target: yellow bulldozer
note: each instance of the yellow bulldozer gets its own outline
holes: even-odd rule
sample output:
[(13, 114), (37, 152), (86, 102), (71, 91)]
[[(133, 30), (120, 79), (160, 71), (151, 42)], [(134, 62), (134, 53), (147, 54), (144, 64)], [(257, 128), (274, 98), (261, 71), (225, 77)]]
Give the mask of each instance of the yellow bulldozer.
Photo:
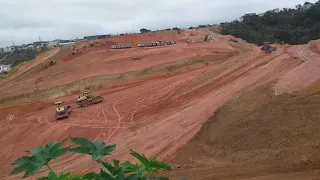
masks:
[(55, 102), (56, 108), (56, 112), (55, 117), (56, 115), (56, 120), (58, 120), (64, 118), (68, 118), (69, 114), (71, 111), (71, 106), (67, 105), (65, 105), (63, 101), (57, 101), (59, 102)]
[(86, 91), (82, 93), (76, 101), (76, 104), (81, 107), (85, 107), (89, 105), (87, 104), (94, 104), (99, 103), (103, 101), (103, 97), (99, 96), (96, 96), (92, 95), (90, 91)]

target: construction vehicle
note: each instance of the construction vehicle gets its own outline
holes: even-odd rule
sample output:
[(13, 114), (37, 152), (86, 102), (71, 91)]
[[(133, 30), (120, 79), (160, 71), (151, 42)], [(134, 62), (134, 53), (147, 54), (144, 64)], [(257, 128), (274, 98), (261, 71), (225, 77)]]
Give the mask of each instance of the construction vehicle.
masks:
[(231, 38), (229, 41), (237, 43), (238, 41), (238, 40)]
[(208, 41), (212, 41), (212, 36), (210, 35), (205, 35), (205, 41), (210, 42)]
[(56, 108), (56, 120), (58, 120), (64, 118), (68, 118), (69, 114), (71, 111), (71, 106), (67, 105), (66, 104), (65, 106), (63, 101), (57, 101), (59, 102), (55, 102)]
[(119, 49), (132, 48), (132, 45), (130, 44), (126, 44), (122, 45), (112, 45), (111, 48), (114, 49)]
[(162, 41), (160, 40), (156, 42), (157, 46), (163, 46), (164, 45)]
[(139, 56), (133, 56), (132, 59), (133, 61), (140, 60), (141, 60), (141, 57)]
[(261, 51), (262, 51), (266, 53), (271, 53), (272, 51), (276, 51), (276, 47), (272, 47), (269, 42), (264, 42), (262, 48), (261, 46)]
[(186, 41), (187, 45), (188, 44), (198, 43), (199, 42), (196, 38), (192, 38), (191, 40), (191, 38), (187, 38)]
[(138, 44), (138, 47), (148, 47), (159, 46), (163, 46), (164, 44), (160, 39), (159, 41), (148, 43), (146, 43)]
[(189, 38), (187, 38), (186, 40), (186, 44), (187, 42), (188, 44), (191, 43), (191, 39)]
[(167, 43), (166, 41), (167, 45), (172, 45), (177, 43), (174, 41), (167, 41)]
[(55, 60), (52, 60), (45, 62), (45, 68), (48, 68), (52, 66), (56, 65), (56, 61)]
[(76, 99), (76, 104), (81, 107), (85, 107), (89, 105), (87, 104), (94, 104), (99, 103), (103, 101), (103, 97), (99, 96), (96, 96), (92, 95), (90, 91), (84, 91), (82, 95), (81, 94), (77, 100)]

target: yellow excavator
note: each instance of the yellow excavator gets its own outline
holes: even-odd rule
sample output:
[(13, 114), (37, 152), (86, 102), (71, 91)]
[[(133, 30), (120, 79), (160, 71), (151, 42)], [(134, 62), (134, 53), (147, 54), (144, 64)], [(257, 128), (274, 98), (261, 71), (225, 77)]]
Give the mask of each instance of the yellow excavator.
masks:
[(99, 103), (103, 101), (103, 97), (99, 96), (96, 96), (92, 95), (90, 91), (86, 91), (82, 93), (76, 101), (76, 104), (81, 107), (85, 107), (89, 105), (87, 104), (92, 104)]
[(58, 120), (64, 118), (68, 118), (69, 114), (71, 111), (71, 106), (67, 105), (65, 105), (63, 101), (57, 101), (59, 102), (55, 102), (56, 108), (56, 120)]

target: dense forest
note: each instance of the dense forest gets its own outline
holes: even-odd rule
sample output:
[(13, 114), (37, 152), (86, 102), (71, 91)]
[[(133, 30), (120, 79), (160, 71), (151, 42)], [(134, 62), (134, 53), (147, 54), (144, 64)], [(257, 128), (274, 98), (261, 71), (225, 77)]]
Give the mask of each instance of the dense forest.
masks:
[[(313, 39), (320, 39), (320, 0), (314, 4), (307, 2), (304, 3), (304, 5), (297, 5), (295, 9), (291, 9), (285, 8), (279, 12), (266, 12), (263, 16), (253, 15), (247, 15), (243, 16), (242, 22), (236, 21), (224, 23), (221, 23), (221, 34), (229, 34), (243, 39), (250, 43), (254, 43), (260, 45), (264, 42), (278, 43), (299, 44), (304, 44)], [(302, 8), (307, 5), (310, 4), (311, 8), (308, 9)]]

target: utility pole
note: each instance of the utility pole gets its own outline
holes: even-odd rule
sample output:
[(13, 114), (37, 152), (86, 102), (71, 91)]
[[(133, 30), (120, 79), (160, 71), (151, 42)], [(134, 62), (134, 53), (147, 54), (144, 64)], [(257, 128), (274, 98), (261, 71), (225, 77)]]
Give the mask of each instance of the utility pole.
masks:
[(41, 37), (39, 35), (39, 41), (41, 41)]

